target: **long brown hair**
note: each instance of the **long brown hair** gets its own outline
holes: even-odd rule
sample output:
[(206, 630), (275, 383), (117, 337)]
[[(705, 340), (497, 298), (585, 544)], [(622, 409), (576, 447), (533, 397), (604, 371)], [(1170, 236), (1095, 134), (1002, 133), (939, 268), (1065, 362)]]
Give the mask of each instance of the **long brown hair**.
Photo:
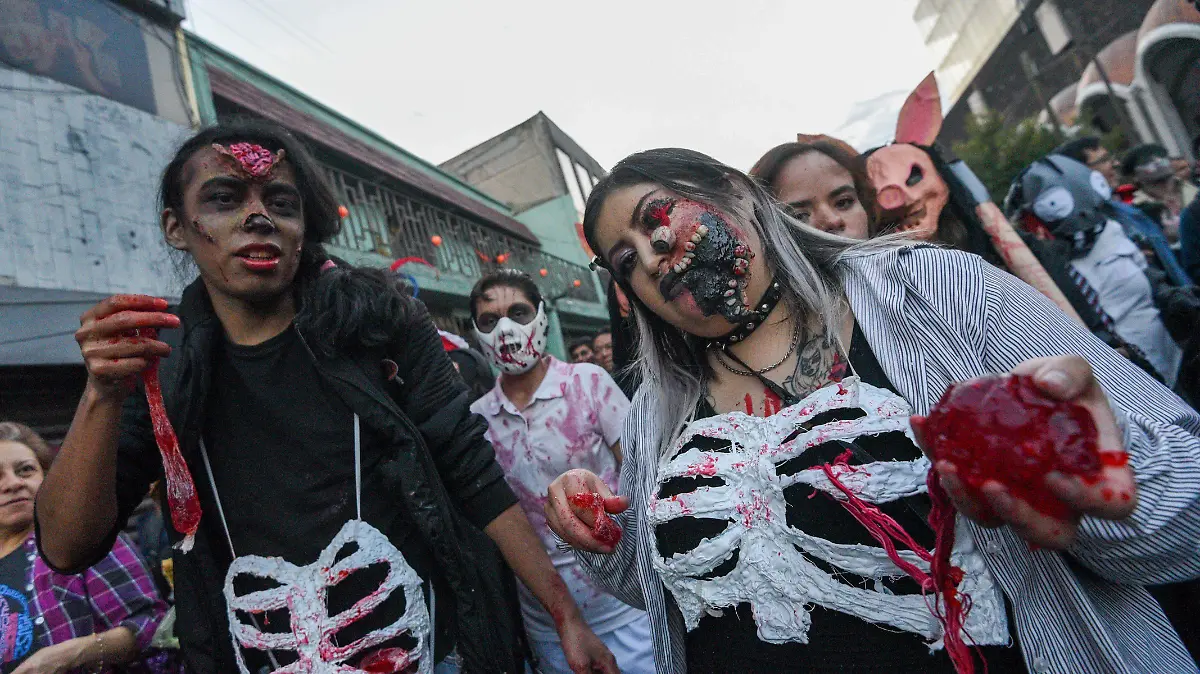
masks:
[(25, 445), (32, 451), (44, 471), (48, 470), (54, 458), (54, 453), (42, 437), (30, 427), (22, 423), (10, 421), (2, 421), (0, 425), (0, 441), (10, 441)]
[(868, 231), (870, 236), (877, 234), (878, 222), (878, 211), (876, 206), (875, 193), (867, 174), (865, 161), (861, 155), (855, 154), (842, 144), (826, 140), (816, 140), (809, 142), (790, 142), (779, 145), (766, 152), (754, 165), (749, 172), (750, 176), (761, 183), (771, 195), (778, 199), (779, 193), (776, 182), (785, 165), (793, 159), (814, 152), (825, 155), (849, 172), (852, 178), (857, 196), (868, 216)]

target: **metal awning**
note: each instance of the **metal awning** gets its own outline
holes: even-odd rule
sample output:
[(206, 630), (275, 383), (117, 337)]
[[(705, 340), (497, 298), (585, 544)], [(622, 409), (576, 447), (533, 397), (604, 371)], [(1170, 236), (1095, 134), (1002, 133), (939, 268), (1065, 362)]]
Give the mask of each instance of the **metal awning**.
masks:
[(82, 364), (82, 356), (73, 335), (80, 325), (79, 318), (90, 307), (107, 295), (97, 293), (0, 286), (0, 366)]

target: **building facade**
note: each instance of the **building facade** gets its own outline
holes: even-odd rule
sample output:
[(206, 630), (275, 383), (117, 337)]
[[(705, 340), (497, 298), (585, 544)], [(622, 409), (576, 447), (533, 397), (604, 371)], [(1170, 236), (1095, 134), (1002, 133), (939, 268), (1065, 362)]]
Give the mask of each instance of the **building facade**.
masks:
[[(543, 204), (517, 213), (504, 201), (419, 158), (280, 81), (182, 29), (182, 0), (0, 0), (0, 307), (0, 416), (30, 423), (54, 440), (64, 434), (87, 376), (73, 334), (83, 311), (113, 293), (142, 293), (175, 299), (195, 272), (175, 263), (162, 239), (156, 191), (161, 173), (177, 145), (197, 127), (239, 117), (263, 118), (288, 128), (312, 149), (348, 215), (329, 252), (352, 263), (387, 268), (403, 257), (420, 260), (400, 267), (440, 327), (469, 337), (468, 292), (484, 272), (502, 266), (521, 268), (538, 278), (549, 297), (555, 298), (556, 320), (569, 325), (599, 324), (608, 315), (600, 287), (577, 238), (571, 244), (545, 225), (556, 206)], [(555, 328), (550, 346), (555, 355), (565, 356), (561, 331)]]
[[(1137, 30), (1154, 0), (978, 0), (974, 3), (955, 0), (922, 0), (913, 14), (918, 26), (933, 24), (927, 43), (936, 56), (948, 44), (955, 45), (938, 67), (939, 82), (948, 96), (945, 122), (939, 139), (948, 145), (965, 138), (967, 118), (972, 114), (995, 113), (1014, 123), (1034, 116), (1049, 122), (1050, 110), (1068, 111), (1072, 124), (1097, 121), (1111, 129), (1120, 119), (1113, 111), (1091, 110), (1090, 116), (1080, 117), (1078, 104), (1067, 91), (1074, 87), (1076, 100), (1086, 90), (1089, 97), (1097, 84), (1105, 86), (1092, 61), (1098, 54), (1107, 59), (1105, 74), (1119, 80), (1123, 69), (1132, 72), (1133, 59), (1104, 51), (1112, 41)], [(961, 29), (947, 37), (938, 32), (961, 25)], [(1091, 66), (1093, 73), (1083, 85), (1080, 81)], [(976, 8), (964, 15), (966, 7)]]
[[(592, 188), (606, 172), (598, 163), (541, 111), (528, 120), (442, 163), (440, 167), (505, 204), (519, 220), (530, 228), (546, 250), (575, 264), (588, 265), (591, 256), (581, 239), (580, 224), (585, 204)], [(566, 339), (594, 334), (602, 326), (608, 323), (608, 314), (594, 312), (592, 307), (580, 307), (574, 297), (563, 297), (550, 303)], [(605, 279), (590, 273), (584, 281), (604, 298)], [(548, 298), (557, 298), (560, 292), (542, 287)]]
[(73, 334), (84, 311), (102, 297), (119, 292), (177, 296), (181, 285), (161, 242), (155, 187), (172, 149), (187, 134), (194, 118), (182, 51), (182, 2), (109, 2), (105, 0), (0, 0), (0, 307), (0, 415), (31, 423), (52, 437), (64, 433), (85, 379)]

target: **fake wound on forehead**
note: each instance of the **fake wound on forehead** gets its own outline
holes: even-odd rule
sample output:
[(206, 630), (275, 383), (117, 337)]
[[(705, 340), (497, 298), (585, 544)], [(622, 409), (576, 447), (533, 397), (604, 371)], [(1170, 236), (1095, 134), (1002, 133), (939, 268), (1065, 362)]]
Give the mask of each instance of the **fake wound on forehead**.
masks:
[(270, 178), (276, 166), (284, 159), (285, 153), (284, 149), (274, 152), (260, 145), (247, 142), (240, 142), (226, 146), (216, 143), (212, 145), (215, 151), (230, 162), (250, 179), (259, 182), (264, 182)]

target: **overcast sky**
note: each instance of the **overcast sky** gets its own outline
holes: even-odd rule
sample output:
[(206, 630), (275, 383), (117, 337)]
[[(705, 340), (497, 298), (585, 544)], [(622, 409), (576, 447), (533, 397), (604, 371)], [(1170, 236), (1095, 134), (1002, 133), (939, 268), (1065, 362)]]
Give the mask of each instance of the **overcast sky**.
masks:
[(543, 111), (606, 168), (631, 152), (658, 146), (679, 146), (700, 150), (745, 170), (770, 146), (795, 139), (795, 133), (839, 133), (861, 149), (887, 141), (903, 96), (934, 66), (912, 23), (912, 0), (611, 0), (585, 3), (557, 0), (188, 0), (189, 29), (427, 160), (439, 163)]

